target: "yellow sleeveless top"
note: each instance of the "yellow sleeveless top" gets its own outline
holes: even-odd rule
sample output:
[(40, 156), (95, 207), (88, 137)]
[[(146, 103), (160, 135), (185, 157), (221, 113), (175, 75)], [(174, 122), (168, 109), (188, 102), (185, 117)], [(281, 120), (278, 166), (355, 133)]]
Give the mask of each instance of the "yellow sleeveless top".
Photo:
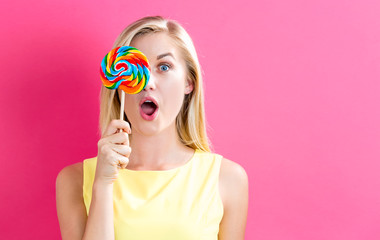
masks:
[[(139, 171), (124, 169), (120, 169), (118, 178), (114, 183), (113, 194), (115, 240), (217, 240), (220, 222), (223, 216), (223, 206), (218, 187), (219, 174), (222, 156), (218, 154), (195, 150), (193, 157), (184, 165), (173, 169), (158, 171), (147, 170)], [(97, 157), (83, 160), (83, 196), (88, 216), (92, 193), (92, 187), (94, 179)]]

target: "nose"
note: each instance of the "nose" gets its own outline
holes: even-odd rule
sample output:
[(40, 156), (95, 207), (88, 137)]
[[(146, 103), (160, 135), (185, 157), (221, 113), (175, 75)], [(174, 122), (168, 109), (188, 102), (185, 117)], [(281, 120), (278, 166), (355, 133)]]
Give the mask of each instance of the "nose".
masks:
[(156, 79), (155, 77), (151, 72), (149, 80), (147, 84), (144, 89), (144, 91), (147, 91), (149, 88), (149, 90), (153, 90), (156, 89)]

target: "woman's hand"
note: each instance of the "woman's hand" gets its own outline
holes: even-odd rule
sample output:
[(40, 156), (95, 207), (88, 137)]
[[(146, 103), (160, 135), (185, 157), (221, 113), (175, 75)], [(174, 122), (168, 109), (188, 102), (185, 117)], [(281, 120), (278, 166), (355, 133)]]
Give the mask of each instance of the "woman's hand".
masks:
[[(107, 128), (103, 138), (98, 141), (98, 149), (97, 164), (95, 176), (95, 182), (100, 183), (112, 184), (117, 178), (118, 174), (119, 168), (126, 168), (129, 162), (129, 156), (131, 152), (131, 149), (129, 145), (129, 141), (128, 132), (130, 135), (131, 131), (130, 126), (128, 122), (119, 119), (115, 119), (110, 122)], [(119, 132), (120, 128), (123, 131)]]

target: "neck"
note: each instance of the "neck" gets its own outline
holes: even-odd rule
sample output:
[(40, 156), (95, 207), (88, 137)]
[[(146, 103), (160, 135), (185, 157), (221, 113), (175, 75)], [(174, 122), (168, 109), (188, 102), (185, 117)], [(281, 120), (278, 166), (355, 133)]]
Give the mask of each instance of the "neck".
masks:
[(139, 169), (153, 169), (162, 168), (166, 166), (170, 166), (175, 165), (184, 161), (184, 159), (187, 160), (188, 156), (192, 154), (193, 150), (183, 145), (180, 140), (177, 133), (176, 128), (174, 124), (169, 127), (158, 133), (153, 135), (145, 135), (132, 129), (132, 135), (130, 139), (130, 144), (132, 151), (129, 157), (129, 161), (128, 168)]

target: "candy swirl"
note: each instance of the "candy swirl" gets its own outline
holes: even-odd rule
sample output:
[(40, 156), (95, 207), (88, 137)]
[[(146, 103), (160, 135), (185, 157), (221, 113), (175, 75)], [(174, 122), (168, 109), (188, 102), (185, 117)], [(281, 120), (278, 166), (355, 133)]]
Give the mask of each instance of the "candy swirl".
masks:
[(150, 67), (147, 59), (145, 55), (137, 49), (129, 46), (122, 46), (112, 50), (106, 55), (102, 61), (100, 69), (100, 76), (103, 84), (106, 88), (111, 89), (115, 89), (120, 88), (125, 92), (130, 94), (134, 94), (138, 93), (144, 89), (147, 84), (149, 80), (150, 74)]

